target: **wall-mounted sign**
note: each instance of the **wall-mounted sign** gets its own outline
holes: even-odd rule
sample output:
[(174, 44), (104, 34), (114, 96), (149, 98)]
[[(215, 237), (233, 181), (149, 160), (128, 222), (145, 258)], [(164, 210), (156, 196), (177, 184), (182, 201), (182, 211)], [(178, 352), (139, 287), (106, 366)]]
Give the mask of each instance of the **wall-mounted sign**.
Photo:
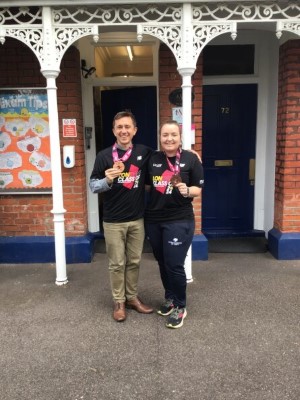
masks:
[(182, 124), (182, 107), (173, 107), (172, 110), (172, 119), (178, 123), (178, 124)]
[(47, 93), (45, 89), (22, 89), (0, 89), (0, 192), (4, 193), (41, 192), (39, 191), (50, 192), (52, 187), (51, 171), (50, 144)]
[[(182, 119), (182, 107), (173, 107), (172, 110), (172, 119), (177, 122), (181, 127), (183, 122)], [(191, 129), (191, 144), (195, 144), (195, 124), (192, 124)]]
[[(174, 89), (169, 95), (169, 99), (170, 103), (176, 106), (181, 107), (182, 105), (182, 89), (180, 88), (176, 88), (178, 89)], [(194, 94), (192, 91), (192, 103), (194, 100)]]
[(76, 123), (76, 119), (63, 119), (63, 137), (77, 137), (77, 130)]

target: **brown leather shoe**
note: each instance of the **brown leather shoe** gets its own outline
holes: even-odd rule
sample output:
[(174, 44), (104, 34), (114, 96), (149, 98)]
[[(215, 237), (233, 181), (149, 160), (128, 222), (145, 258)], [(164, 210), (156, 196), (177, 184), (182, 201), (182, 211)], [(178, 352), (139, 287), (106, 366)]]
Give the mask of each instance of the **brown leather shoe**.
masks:
[(125, 321), (126, 317), (125, 304), (124, 302), (115, 302), (114, 305), (113, 318), (118, 322), (120, 322)]
[(153, 312), (153, 308), (150, 307), (142, 303), (138, 297), (128, 301), (127, 299), (126, 304), (126, 308), (133, 309), (140, 313), (147, 314), (149, 314)]

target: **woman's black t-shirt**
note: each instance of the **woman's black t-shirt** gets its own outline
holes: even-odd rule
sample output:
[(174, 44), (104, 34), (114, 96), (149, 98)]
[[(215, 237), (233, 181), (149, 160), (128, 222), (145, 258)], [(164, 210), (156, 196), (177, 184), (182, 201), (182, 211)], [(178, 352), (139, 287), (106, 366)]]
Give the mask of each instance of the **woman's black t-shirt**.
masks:
[[(181, 195), (178, 189), (171, 184), (170, 180), (174, 173), (169, 168), (165, 153), (161, 151), (158, 151), (153, 153), (148, 162), (148, 171), (146, 183), (151, 185), (150, 199), (145, 212), (145, 221), (149, 223), (183, 220), (189, 220), (194, 219), (194, 214), (192, 204), (192, 198), (188, 197), (186, 198)], [(193, 186), (202, 187), (204, 183), (203, 170), (202, 164), (196, 155), (190, 151), (182, 150), (180, 158), (180, 174), (182, 181), (188, 186)], [(172, 157), (168, 159), (174, 166), (176, 157)]]

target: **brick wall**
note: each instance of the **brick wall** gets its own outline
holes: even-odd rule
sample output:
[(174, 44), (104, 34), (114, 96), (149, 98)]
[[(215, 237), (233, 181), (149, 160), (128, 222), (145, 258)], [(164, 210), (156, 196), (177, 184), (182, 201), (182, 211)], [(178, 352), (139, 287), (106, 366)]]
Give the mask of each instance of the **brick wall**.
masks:
[(300, 40), (294, 40), (288, 42), (281, 46), (280, 50), (279, 73), (278, 111), (277, 132), (277, 153), (276, 166), (275, 189), (275, 204), (274, 227), (283, 232), (300, 232)]
[[(78, 137), (74, 138), (61, 138), (61, 145), (75, 145), (76, 159), (76, 166), (71, 169), (62, 168), (63, 179), (64, 207), (67, 211), (65, 215), (66, 236), (81, 236), (87, 232), (87, 211), (85, 165), (84, 154), (82, 105), (81, 94), (80, 59), (78, 51), (75, 47), (71, 47), (66, 53), (60, 66), (61, 72), (57, 80), (58, 96), (58, 104), (60, 127), (62, 133), (62, 118), (76, 118)], [(0, 231), (0, 236), (52, 236), (54, 232), (52, 209), (52, 195), (40, 194), (20, 194), (16, 195), (0, 195), (0, 212), (1, 216)], [(7, 39), (4, 45), (0, 45), (0, 88), (37, 87), (46, 87), (46, 81), (40, 71), (40, 66), (33, 52), (19, 41), (12, 39)]]
[(63, 181), (64, 206), (67, 211), (65, 215), (65, 224), (66, 236), (73, 236), (84, 235), (87, 231), (87, 196), (84, 143), (83, 132), (83, 124), (80, 65), (80, 56), (78, 51), (75, 47), (71, 47), (65, 55), (62, 61), (61, 72), (57, 80), (58, 94), (58, 104), (60, 128), (61, 133), (62, 129), (61, 123), (63, 118), (75, 118), (77, 123), (77, 138), (61, 138), (61, 145), (75, 145), (75, 167), (70, 169), (62, 167)]
[[(169, 48), (165, 45), (161, 45), (159, 55), (159, 118), (161, 123), (172, 118), (172, 108), (177, 107), (169, 102), (169, 95), (174, 89), (181, 88), (182, 83), (182, 79), (177, 70), (177, 65), (174, 56)], [(198, 61), (197, 68), (192, 78), (193, 91), (195, 96), (192, 106), (192, 121), (195, 125), (196, 132), (195, 133), (195, 144), (193, 147), (201, 156), (202, 150), (202, 57), (200, 57)], [(197, 198), (193, 200), (195, 216), (196, 226), (195, 234), (201, 234), (201, 217), (202, 213), (201, 204), (201, 198)]]

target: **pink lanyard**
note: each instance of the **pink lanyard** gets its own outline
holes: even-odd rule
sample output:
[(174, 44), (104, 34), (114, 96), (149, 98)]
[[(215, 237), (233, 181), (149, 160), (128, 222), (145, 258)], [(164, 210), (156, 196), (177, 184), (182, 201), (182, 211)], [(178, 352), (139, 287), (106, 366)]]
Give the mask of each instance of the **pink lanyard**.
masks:
[(180, 169), (180, 150), (178, 149), (176, 153), (176, 158), (174, 167), (172, 164), (169, 160), (167, 156), (166, 157), (169, 169), (173, 172), (174, 172), (174, 175), (179, 175)]
[(132, 146), (129, 147), (123, 156), (124, 157), (119, 158), (117, 151), (117, 146), (116, 142), (113, 146), (112, 150), (112, 154), (113, 160), (114, 162), (119, 161), (124, 161), (124, 162), (128, 160), (132, 152)]

